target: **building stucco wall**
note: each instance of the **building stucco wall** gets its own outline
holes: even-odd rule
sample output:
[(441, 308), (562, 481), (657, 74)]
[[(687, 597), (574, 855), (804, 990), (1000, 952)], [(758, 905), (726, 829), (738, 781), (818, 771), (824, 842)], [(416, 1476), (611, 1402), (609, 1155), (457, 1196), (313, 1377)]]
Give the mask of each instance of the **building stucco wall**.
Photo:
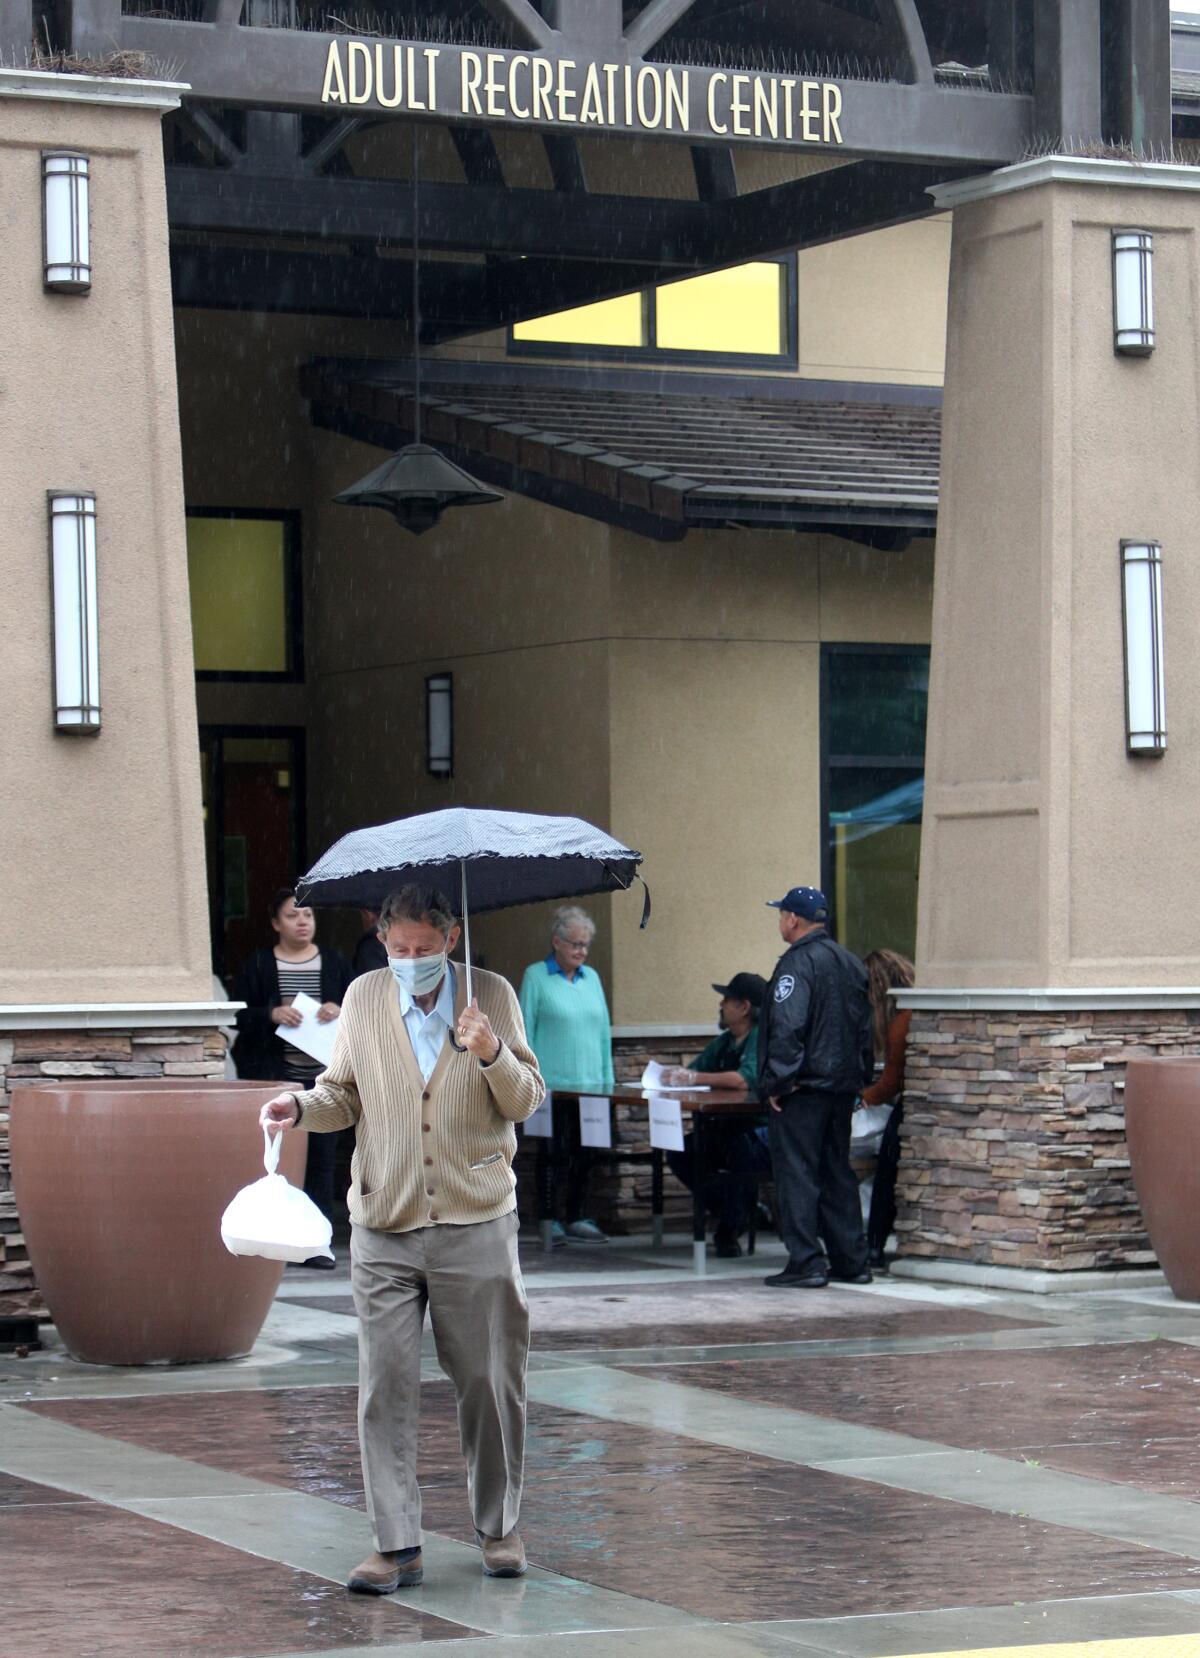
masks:
[[(1200, 879), (1192, 756), (1200, 725), (1200, 684), (1190, 667), (1200, 649), (1200, 569), (1190, 554), (1200, 500), (1197, 459), (1200, 250), (1200, 192), (1138, 187), (1136, 168), (1117, 168), (1128, 180), (1120, 187), (1066, 179), (966, 203), (955, 210), (938, 574), (936, 587), (917, 981), (928, 986), (1090, 987), (1200, 984), (1200, 952), (1187, 895)], [(1161, 759), (1129, 758), (1125, 749), (1120, 539), (1162, 541), (1169, 748)], [(1148, 360), (1117, 357), (1112, 342), (1110, 230), (1130, 223), (1153, 231), (1158, 348)]]
[[(161, 108), (63, 101), (52, 87), (0, 99), (0, 164), (6, 184), (0, 203), (0, 304), (6, 343), (0, 368), (0, 580), (8, 623), (0, 659), (1, 745), (4, 782), (0, 816), (8, 874), (0, 921), (0, 1003), (210, 1001), (211, 986), (162, 155)], [(54, 731), (47, 499), (50, 489), (96, 493), (102, 731), (88, 738)], [(46, 294), (42, 285), (40, 151), (65, 147), (90, 155), (93, 288), (85, 297)]]

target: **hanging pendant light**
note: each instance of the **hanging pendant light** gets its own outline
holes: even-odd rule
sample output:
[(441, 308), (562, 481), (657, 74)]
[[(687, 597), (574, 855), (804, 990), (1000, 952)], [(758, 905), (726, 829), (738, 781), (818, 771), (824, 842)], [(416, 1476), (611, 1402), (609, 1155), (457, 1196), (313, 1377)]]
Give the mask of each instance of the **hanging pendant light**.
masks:
[(401, 526), (417, 536), (435, 526), (446, 508), (490, 504), (504, 499), (501, 494), (486, 487), (436, 449), (421, 441), (421, 323), (419, 277), (419, 133), (415, 122), (412, 129), (412, 257), (414, 389), (414, 442), (404, 447), (362, 479), (333, 498), (343, 505), (377, 507), (390, 512)]

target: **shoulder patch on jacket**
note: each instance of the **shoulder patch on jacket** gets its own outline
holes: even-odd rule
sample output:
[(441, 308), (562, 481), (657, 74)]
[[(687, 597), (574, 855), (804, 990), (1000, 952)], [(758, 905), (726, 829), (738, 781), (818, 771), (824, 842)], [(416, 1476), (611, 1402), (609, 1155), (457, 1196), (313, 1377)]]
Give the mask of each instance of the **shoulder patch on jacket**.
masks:
[(795, 977), (790, 974), (783, 974), (777, 982), (774, 993), (774, 999), (776, 1003), (782, 1003), (790, 997), (795, 987)]

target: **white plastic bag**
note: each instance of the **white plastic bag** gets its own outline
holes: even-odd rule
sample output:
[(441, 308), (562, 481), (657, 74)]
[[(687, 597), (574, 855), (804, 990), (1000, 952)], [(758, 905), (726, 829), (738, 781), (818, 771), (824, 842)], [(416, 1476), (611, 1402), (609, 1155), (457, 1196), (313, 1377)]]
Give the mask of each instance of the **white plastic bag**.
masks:
[(857, 1158), (877, 1156), (880, 1150), (883, 1134), (893, 1109), (891, 1105), (861, 1106), (853, 1112), (851, 1126), (851, 1156)]
[(322, 1254), (333, 1260), (331, 1224), (306, 1194), (277, 1172), (283, 1133), (273, 1136), (264, 1128), (266, 1176), (239, 1191), (226, 1208), (221, 1221), (221, 1238), (232, 1254), (299, 1262)]

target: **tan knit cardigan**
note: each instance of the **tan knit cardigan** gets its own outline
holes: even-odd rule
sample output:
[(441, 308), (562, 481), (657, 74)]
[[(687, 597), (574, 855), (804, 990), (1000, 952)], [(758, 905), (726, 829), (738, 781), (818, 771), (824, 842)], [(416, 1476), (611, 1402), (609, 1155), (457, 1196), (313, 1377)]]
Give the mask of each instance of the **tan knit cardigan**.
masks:
[[(370, 1229), (399, 1232), (436, 1224), (466, 1224), (494, 1219), (515, 1209), (515, 1180), (511, 1166), (516, 1149), (515, 1123), (529, 1117), (544, 1098), (545, 1086), (527, 1041), (517, 996), (503, 977), (479, 970), (473, 972), (474, 995), (503, 1046), (497, 1059), (486, 1068), (469, 1052), (459, 1053), (446, 1041), (428, 1083), (424, 1083), (400, 1009), (397, 988), (390, 970), (380, 968), (353, 981), (344, 999), (330, 1065), (299, 1098), (302, 1128), (327, 1133), (355, 1124), (356, 1136), (349, 1201), (351, 1220)], [(456, 1018), (466, 1005), (464, 970), (456, 968)]]

